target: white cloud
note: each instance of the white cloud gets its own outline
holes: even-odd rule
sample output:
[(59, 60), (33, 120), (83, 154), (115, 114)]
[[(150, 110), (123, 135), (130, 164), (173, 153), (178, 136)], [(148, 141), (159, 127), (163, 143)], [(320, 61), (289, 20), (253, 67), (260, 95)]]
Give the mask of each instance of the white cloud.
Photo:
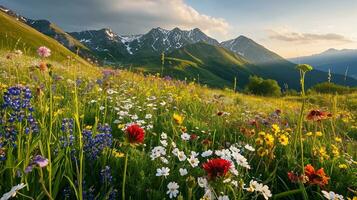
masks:
[(335, 33), (325, 33), (309, 32), (311, 33), (301, 32), (291, 31), (291, 30), (284, 28), (279, 28), (281, 29), (269, 30), (268, 29), (269, 38), (272, 39), (280, 41), (288, 42), (301, 43), (307, 43), (324, 42), (345, 43), (349, 43), (353, 42), (353, 40), (343, 35)]
[(20, 11), (25, 15), (28, 13), (29, 17), (45, 18), (53, 21), (68, 31), (78, 31), (82, 29), (93, 29), (109, 27), (120, 34), (144, 33), (155, 27), (160, 27), (170, 29), (176, 27), (186, 29), (199, 28), (209, 35), (221, 39), (227, 39), (229, 36), (230, 26), (225, 19), (210, 16), (200, 13), (192, 7), (187, 4), (182, 0), (67, 0), (55, 1), (33, 0), (29, 1), (15, 0), (5, 0), (5, 5), (12, 6)]

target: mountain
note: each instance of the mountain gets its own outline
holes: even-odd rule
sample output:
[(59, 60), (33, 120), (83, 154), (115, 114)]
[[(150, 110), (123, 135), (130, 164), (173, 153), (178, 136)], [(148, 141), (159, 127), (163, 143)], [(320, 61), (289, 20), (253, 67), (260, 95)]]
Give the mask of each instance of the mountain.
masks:
[(220, 43), (221, 46), (231, 51), (244, 57), (252, 63), (257, 64), (273, 63), (278, 61), (282, 62), (286, 62), (286, 60), (277, 54), (267, 49), (263, 46), (257, 43), (251, 39), (244, 36), (240, 36), (235, 39), (230, 40), (226, 41)]
[(69, 34), (87, 46), (103, 58), (109, 61), (116, 62), (120, 62), (134, 58), (135, 60), (139, 57), (144, 58), (159, 55), (163, 52), (171, 52), (174, 50), (190, 44), (201, 42), (205, 42), (214, 45), (219, 45), (218, 41), (206, 35), (198, 28), (188, 31), (177, 28), (170, 30), (159, 28), (154, 28), (147, 33), (142, 35), (120, 36), (109, 29), (93, 30), (78, 32), (73, 32)]
[(63, 61), (69, 59), (66, 57), (72, 57), (76, 59), (80, 63), (86, 65), (90, 65), (86, 61), (79, 57), (63, 46), (57, 41), (41, 33), (29, 26), (23, 23), (17, 19), (3, 12), (0, 12), (0, 22), (1, 26), (0, 31), (0, 39), (1, 49), (5, 49), (10, 50), (19, 49), (23, 51), (29, 55), (37, 55), (36, 51), (38, 47), (42, 46), (44, 45), (53, 50), (50, 59), (57, 61)]
[(30, 26), (40, 32), (56, 40), (68, 49), (75, 53), (78, 51), (79, 55), (83, 57), (88, 58), (95, 59), (95, 57), (93, 53), (85, 46), (70, 35), (64, 31), (56, 25), (47, 20), (36, 20), (30, 19), (20, 15), (13, 11), (2, 6), (0, 6), (0, 11), (1, 11), (13, 17), (18, 21), (26, 24)]
[(332, 74), (333, 73), (344, 75), (347, 74), (347, 76), (353, 77), (357, 79), (357, 50), (349, 49), (345, 49), (339, 50), (331, 48), (319, 54), (308, 56), (294, 58), (288, 59), (295, 63), (307, 63), (314, 66), (317, 69), (327, 72), (330, 70)]

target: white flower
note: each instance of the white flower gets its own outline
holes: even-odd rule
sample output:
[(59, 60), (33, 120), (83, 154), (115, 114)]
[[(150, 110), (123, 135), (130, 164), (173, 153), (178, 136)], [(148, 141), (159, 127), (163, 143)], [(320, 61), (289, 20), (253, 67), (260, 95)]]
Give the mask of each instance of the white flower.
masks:
[(191, 151), (191, 157), (196, 157), (200, 154), (196, 152), (194, 152), (196, 151)]
[(198, 166), (199, 162), (199, 161), (196, 157), (192, 156), (191, 155), (189, 159), (188, 157), (188, 161), (193, 168)]
[(169, 162), (165, 157), (160, 157), (161, 161), (166, 164), (170, 163)]
[(172, 155), (173, 154), (176, 156), (178, 156), (179, 149), (178, 148), (174, 148), (172, 151)]
[(187, 169), (184, 168), (180, 168), (179, 171), (180, 175), (183, 176), (187, 175), (188, 173)]
[(234, 158), (235, 158), (236, 161), (238, 165), (239, 165), (248, 169), (250, 169), (250, 165), (248, 164), (247, 159), (243, 156), (241, 154), (237, 153)]
[(261, 188), (261, 192), (265, 199), (270, 199), (268, 198), (272, 197), (272, 195), (271, 191), (270, 191), (268, 186), (266, 185), (265, 185)]
[(166, 133), (162, 133), (161, 135), (161, 139), (166, 140), (167, 138), (167, 134)]
[(17, 192), (18, 191), (24, 188), (25, 186), (26, 188), (26, 184), (22, 183), (20, 184), (19, 184), (13, 187), (12, 188), (10, 191), (4, 194), (3, 195), (0, 199), (1, 200), (7, 200), (11, 198), (11, 197), (15, 197)]
[(166, 178), (169, 174), (170, 169), (167, 167), (161, 167), (163, 168), (158, 168), (157, 171), (156, 176), (164, 176)]
[(120, 122), (120, 120), (117, 119), (112, 122), (115, 124), (121, 123)]
[(108, 89), (107, 92), (109, 95), (114, 94), (116, 92), (112, 89)]
[(137, 120), (139, 117), (135, 114), (136, 115), (132, 115), (131, 118), (133, 120)]
[(151, 119), (152, 117), (152, 115), (150, 114), (146, 114), (145, 117), (145, 119)]
[(167, 140), (160, 140), (160, 143), (165, 147), (167, 147), (168, 143), (167, 144)]
[(185, 133), (181, 134), (181, 136), (182, 140), (186, 141), (190, 140), (190, 135), (188, 133)]
[(179, 161), (183, 161), (187, 159), (186, 155), (185, 155), (184, 151), (179, 151), (177, 152), (177, 156), (179, 160)]
[(166, 104), (166, 102), (162, 101), (160, 104), (161, 106), (165, 106)]
[(203, 157), (207, 157), (212, 155), (213, 151), (212, 150), (209, 150), (202, 152), (201, 156)]
[(105, 109), (105, 107), (104, 106), (100, 106), (99, 109), (100, 111), (101, 109), (101, 111)]
[(150, 156), (152, 160), (153, 160), (160, 157), (161, 156), (167, 155), (166, 154), (166, 149), (164, 147), (160, 146), (157, 146), (153, 148), (151, 152), (151, 155)]
[(178, 190), (179, 186), (176, 182), (170, 182), (167, 186), (168, 190), (167, 193), (169, 196), (171, 200), (173, 197), (177, 197), (177, 196), (179, 192)]
[(202, 188), (207, 188), (208, 186), (208, 182), (206, 178), (202, 177), (198, 177), (197, 181), (199, 186)]
[(329, 200), (342, 200), (345, 198), (341, 195), (337, 194), (332, 191), (328, 192), (324, 190), (322, 190), (322, 192), (325, 198)]
[(219, 195), (218, 200), (229, 200), (229, 197), (226, 195), (222, 196), (220, 196)]
[(253, 152), (255, 151), (254, 147), (250, 146), (252, 145), (247, 144), (244, 146), (245, 148), (246, 149)]

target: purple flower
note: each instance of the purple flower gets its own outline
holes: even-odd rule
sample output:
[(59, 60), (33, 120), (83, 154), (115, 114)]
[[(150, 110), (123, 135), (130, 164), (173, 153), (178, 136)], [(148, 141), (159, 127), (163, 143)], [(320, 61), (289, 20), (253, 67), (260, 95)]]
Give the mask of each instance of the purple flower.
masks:
[(42, 57), (45, 58), (50, 56), (51, 54), (51, 50), (48, 48), (44, 46), (42, 46), (38, 48), (37, 52), (41, 58)]
[(43, 168), (47, 166), (48, 164), (48, 159), (43, 157), (40, 155), (36, 155), (33, 159), (31, 163), (30, 163), (28, 167), (26, 167), (25, 172), (26, 173), (27, 173), (31, 172), (36, 165), (40, 167), (41, 168)]

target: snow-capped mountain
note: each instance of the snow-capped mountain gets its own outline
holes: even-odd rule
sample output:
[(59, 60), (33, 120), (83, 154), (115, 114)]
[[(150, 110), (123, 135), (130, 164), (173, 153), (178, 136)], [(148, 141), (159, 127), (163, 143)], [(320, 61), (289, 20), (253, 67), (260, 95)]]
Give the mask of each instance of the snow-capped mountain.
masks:
[(149, 56), (161, 54), (163, 52), (170, 52), (186, 45), (200, 42), (204, 42), (213, 45), (219, 45), (218, 41), (204, 34), (201, 30), (197, 28), (187, 31), (176, 28), (168, 30), (157, 27), (152, 29), (147, 33), (142, 35), (122, 36), (115, 33), (110, 29), (93, 30), (69, 33), (74, 37), (92, 50), (98, 52), (111, 52), (113, 56), (120, 56), (118, 57), (127, 56)]

